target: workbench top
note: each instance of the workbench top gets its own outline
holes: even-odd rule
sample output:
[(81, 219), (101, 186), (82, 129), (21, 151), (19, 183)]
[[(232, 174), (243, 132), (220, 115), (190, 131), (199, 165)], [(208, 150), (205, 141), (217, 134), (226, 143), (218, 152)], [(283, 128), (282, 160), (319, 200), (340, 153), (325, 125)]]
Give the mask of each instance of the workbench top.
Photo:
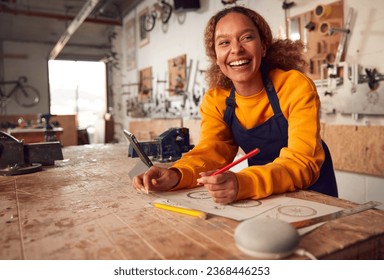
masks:
[[(236, 248), (233, 236), (235, 229), (239, 222), (223, 217), (213, 216), (206, 220), (158, 209), (148, 206), (153, 197), (137, 192), (132, 188), (128, 172), (139, 159), (128, 158), (128, 145), (118, 144), (94, 145), (63, 147), (64, 160), (57, 162), (56, 166), (46, 167), (41, 172), (0, 178), (0, 259), (14, 260), (19, 259), (133, 259), (137, 260), (156, 259), (188, 260), (193, 259), (251, 259)], [(302, 237), (299, 245), (319, 259), (384, 259), (384, 210), (370, 210), (328, 222)], [(301, 191), (287, 194), (287, 196), (319, 202), (344, 208), (350, 208), (356, 205), (351, 202), (308, 191)], [(293, 255), (289, 259), (301, 259), (306, 258)]]

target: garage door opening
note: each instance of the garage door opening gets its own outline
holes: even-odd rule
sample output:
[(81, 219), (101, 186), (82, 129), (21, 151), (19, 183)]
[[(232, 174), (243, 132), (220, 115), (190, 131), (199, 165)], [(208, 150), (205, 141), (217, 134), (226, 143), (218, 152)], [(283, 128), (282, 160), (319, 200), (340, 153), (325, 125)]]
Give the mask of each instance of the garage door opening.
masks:
[(104, 117), (107, 110), (106, 77), (106, 66), (104, 62), (77, 61), (59, 60), (49, 60), (50, 111), (52, 115), (57, 115), (77, 114), (78, 123), (78, 131), (87, 131), (90, 144), (101, 143), (105, 143), (105, 122)]

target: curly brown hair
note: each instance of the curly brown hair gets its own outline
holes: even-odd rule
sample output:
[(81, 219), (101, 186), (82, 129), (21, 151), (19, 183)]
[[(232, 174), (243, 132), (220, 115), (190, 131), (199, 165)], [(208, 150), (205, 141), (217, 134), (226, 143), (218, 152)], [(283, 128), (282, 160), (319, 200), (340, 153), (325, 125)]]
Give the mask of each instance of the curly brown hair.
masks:
[(267, 71), (277, 68), (284, 70), (289, 70), (294, 69), (303, 72), (307, 69), (308, 63), (303, 53), (304, 46), (301, 41), (293, 41), (289, 39), (273, 39), (271, 30), (268, 24), (262, 16), (256, 12), (248, 8), (241, 6), (232, 6), (234, 7), (224, 9), (220, 11), (215, 15), (211, 17), (205, 29), (204, 38), (206, 54), (210, 60), (210, 65), (206, 73), (206, 78), (209, 88), (220, 87), (226, 89), (232, 88), (232, 81), (222, 73), (219, 67), (216, 63), (215, 42), (215, 31), (218, 21), (226, 15), (230, 13), (240, 13), (250, 18), (258, 30), (262, 44), (264, 44), (267, 53), (263, 59), (263, 64), (267, 69)]

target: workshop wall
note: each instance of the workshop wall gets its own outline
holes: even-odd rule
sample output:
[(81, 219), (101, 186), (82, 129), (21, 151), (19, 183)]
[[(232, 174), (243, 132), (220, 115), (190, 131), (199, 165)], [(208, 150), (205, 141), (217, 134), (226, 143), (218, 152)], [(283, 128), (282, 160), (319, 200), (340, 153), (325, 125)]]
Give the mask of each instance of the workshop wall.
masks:
[[(189, 120), (198, 119), (198, 105), (194, 101), (201, 97), (206, 89), (203, 72), (207, 65), (203, 43), (203, 34), (206, 23), (212, 14), (225, 7), (220, 1), (200, 0), (201, 9), (174, 13), (167, 24), (162, 24), (158, 20), (153, 30), (141, 39), (137, 21), (146, 9), (151, 9), (156, 0), (145, 0), (130, 14), (125, 18), (119, 43), (118, 49), (123, 59), (121, 75), (115, 79), (121, 81), (120, 85), (115, 84), (115, 118), (124, 125), (139, 118), (182, 118), (185, 125)], [(328, 133), (325, 137), (335, 158), (336, 174), (341, 197), (359, 202), (381, 198), (384, 203), (384, 184), (382, 160), (384, 139), (382, 133), (371, 133), (379, 127), (384, 125), (384, 115), (355, 112), (357, 113), (346, 112), (339, 108), (349, 107), (344, 102), (344, 96), (361, 104), (365, 103), (369, 85), (362, 84), (354, 96), (342, 89), (335, 89), (333, 100), (324, 93), (317, 82), (320, 97), (323, 104), (321, 118), (325, 128), (329, 125)], [(364, 68), (376, 68), (379, 73), (384, 73), (381, 62), (384, 58), (384, 50), (382, 46), (384, 19), (379, 17), (384, 11), (384, 3), (379, 0), (370, 0), (368, 5), (356, 0), (343, 0), (345, 21), (350, 7), (354, 11), (350, 26), (351, 30), (347, 37), (344, 53), (345, 61), (350, 64), (359, 64)], [(347, 159), (341, 143), (352, 143), (348, 133), (338, 136), (338, 125), (346, 131), (364, 132), (378, 137), (364, 147), (373, 146), (378, 154), (370, 153), (370, 166), (362, 168), (362, 161), (355, 164)], [(282, 8), (282, 1), (275, 0), (267, 1), (248, 1), (244, 0), (237, 3), (255, 9), (267, 19), (275, 37), (284, 38), (286, 33), (285, 12)], [(167, 81), (169, 77), (168, 60), (186, 54), (186, 62), (189, 79), (187, 83), (185, 98), (170, 96)], [(325, 5), (337, 2), (332, 0), (312, 1), (297, 0), (293, 7), (286, 11), (289, 18), (314, 10), (319, 5)], [(152, 86), (151, 97), (145, 102), (139, 102), (137, 97), (140, 90), (140, 70), (151, 68), (152, 78)], [(379, 87), (378, 96), (383, 99), (381, 91), (384, 87)], [(356, 126), (364, 126), (364, 129), (356, 129)], [(165, 108), (159, 112), (153, 109)], [(193, 130), (194, 135), (199, 133)], [(354, 149), (349, 145), (349, 150)], [(355, 141), (357, 146), (359, 141)]]
[[(114, 112), (120, 115), (123, 124), (132, 117), (169, 118), (179, 117), (184, 118), (199, 118), (198, 111), (201, 98), (206, 89), (204, 73), (207, 63), (203, 42), (203, 35), (205, 26), (211, 15), (225, 6), (219, 1), (200, 1), (200, 8), (196, 10), (190, 10), (174, 11), (169, 21), (163, 25), (158, 17), (153, 29), (142, 38), (139, 23), (143, 13), (152, 10), (156, 0), (145, 0), (135, 10), (124, 19), (124, 24), (122, 33), (121, 44), (122, 71), (120, 88), (115, 88), (114, 92), (120, 93), (121, 98), (115, 99), (120, 104), (114, 108), (120, 108), (120, 112)], [(175, 95), (171, 83), (172, 70), (168, 61), (174, 61), (179, 57), (185, 55), (186, 59), (185, 63), (186, 77), (184, 81), (185, 91)], [(149, 94), (150, 98), (144, 102), (140, 102), (140, 89), (147, 80), (140, 80), (140, 72), (148, 69), (151, 68), (152, 78), (152, 87)], [(284, 24), (284, 11), (280, 8), (271, 11), (267, 4), (264, 8), (266, 17), (276, 17), (282, 20), (275, 22), (271, 22), (271, 27), (278, 33)], [(241, 1), (241, 5), (252, 5), (255, 1)]]
[(3, 53), (6, 54), (3, 61), (4, 79), (6, 81), (17, 79), (17, 77), (24, 76), (28, 78), (27, 84), (37, 89), (41, 98), (39, 103), (32, 107), (28, 108), (19, 106), (15, 101), (13, 97), (9, 99), (3, 113), (10, 115), (23, 113), (23, 114), (49, 113), (49, 95), (48, 68), (47, 55), (50, 50), (50, 46), (45, 44), (6, 41), (2, 43), (3, 47)]
[[(174, 13), (167, 24), (162, 24), (158, 18), (153, 30), (146, 33), (145, 39), (140, 38), (141, 34), (138, 24), (140, 16), (147, 10), (151, 10), (156, 1), (145, 0), (135, 10), (125, 18), (119, 45), (122, 71), (120, 76), (121, 84), (115, 85), (114, 92), (119, 97), (114, 99), (118, 105), (119, 112), (115, 112), (123, 119), (122, 124), (131, 117), (171, 118), (175, 117), (198, 118), (198, 103), (205, 90), (204, 71), (207, 65), (203, 44), (203, 33), (206, 22), (212, 14), (224, 7), (221, 1), (200, 1), (201, 9)], [(381, 40), (383, 21), (379, 16), (379, 11), (384, 11), (384, 5), (378, 0), (370, 0), (373, 6), (369, 5), (362, 6), (360, 2), (355, 0), (335, 1), (328, 0), (306, 1), (295, 1), (295, 5), (287, 11), (287, 15), (291, 18), (315, 9), (318, 5), (330, 5), (336, 2), (343, 2), (344, 9), (343, 18), (347, 17), (349, 8), (353, 8), (353, 14), (343, 56), (350, 67), (358, 64), (363, 75), (365, 69), (376, 69), (378, 73), (382, 73), (381, 65), (376, 63), (384, 57), (384, 53), (381, 46)], [(331, 96), (325, 92), (329, 89), (317, 83), (320, 96), (322, 100), (322, 120), (327, 123), (331, 123), (367, 125), (384, 125), (384, 119), (380, 112), (384, 112), (384, 98), (380, 98), (384, 93), (384, 88), (380, 87), (373, 93), (366, 82), (358, 85), (339, 88), (334, 89)], [(270, 24), (275, 37), (284, 37), (286, 28), (284, 11), (279, 0), (265, 2), (261, 1), (240, 1), (238, 5), (245, 5), (255, 9), (265, 16)], [(168, 61), (182, 55), (186, 56), (186, 67), (187, 75), (185, 93), (178, 96), (171, 96), (169, 84), (170, 71)], [(149, 70), (152, 75), (152, 87), (145, 102), (138, 101), (138, 95), (143, 82), (140, 78), (140, 72)]]

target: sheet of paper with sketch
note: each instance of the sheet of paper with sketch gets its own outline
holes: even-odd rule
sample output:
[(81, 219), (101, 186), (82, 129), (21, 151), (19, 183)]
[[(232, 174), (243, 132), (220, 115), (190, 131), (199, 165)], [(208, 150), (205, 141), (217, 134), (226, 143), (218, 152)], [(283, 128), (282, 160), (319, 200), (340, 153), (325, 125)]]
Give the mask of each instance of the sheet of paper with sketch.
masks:
[[(168, 192), (156, 192), (152, 193), (156, 198), (155, 202), (199, 210), (208, 213), (233, 219), (238, 221), (242, 221), (256, 216), (273, 218), (285, 221), (289, 223), (336, 212), (342, 208), (307, 200), (289, 197), (284, 195), (273, 195), (267, 198), (256, 200), (249, 199), (236, 202), (226, 205), (218, 204), (213, 201), (207, 190), (203, 186), (191, 189), (186, 189)], [(299, 230), (304, 233), (306, 230)]]

